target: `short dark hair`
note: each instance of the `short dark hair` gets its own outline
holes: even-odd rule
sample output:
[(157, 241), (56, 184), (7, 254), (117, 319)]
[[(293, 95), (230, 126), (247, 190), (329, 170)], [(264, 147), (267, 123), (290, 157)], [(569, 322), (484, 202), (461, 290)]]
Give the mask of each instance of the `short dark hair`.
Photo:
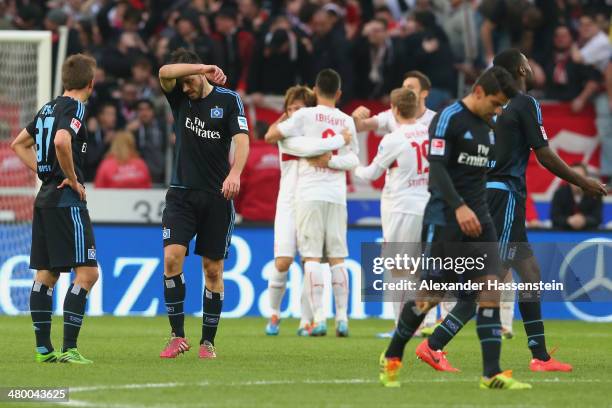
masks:
[(96, 62), (94, 58), (90, 56), (82, 54), (74, 54), (67, 58), (62, 65), (62, 84), (65, 91), (76, 90), (86, 88), (93, 79), (95, 74)]
[(170, 58), (170, 63), (178, 63), (197, 64), (201, 64), (202, 62), (199, 56), (194, 52), (188, 50), (184, 48), (179, 48), (171, 53)]
[(144, 99), (139, 99), (136, 103), (135, 107), (140, 107), (141, 104), (145, 104), (152, 110), (154, 110), (154, 106), (153, 102), (149, 99), (146, 99), (142, 98)]
[(501, 92), (508, 98), (513, 98), (518, 92), (515, 81), (507, 70), (501, 67), (493, 66), (480, 75), (475, 82), (474, 87), (478, 86), (482, 87), (486, 95), (492, 95)]
[(321, 94), (326, 97), (333, 98), (338, 90), (340, 90), (341, 86), (341, 79), (339, 74), (335, 70), (327, 68), (329, 69), (324, 69), (317, 74), (315, 85)]
[(422, 90), (426, 90), (428, 91), (432, 88), (431, 82), (427, 75), (426, 75), (420, 71), (416, 70), (414, 70), (407, 72), (404, 76), (404, 80), (408, 78), (414, 78), (418, 79), (419, 82)]
[(522, 54), (519, 49), (515, 48), (510, 48), (501, 52), (495, 56), (493, 62), (493, 66), (504, 68), (506, 70), (512, 75), (514, 79), (519, 79), (519, 69), (523, 63), (523, 58)]
[(391, 93), (391, 102), (392, 106), (397, 108), (402, 118), (407, 119), (414, 118), (416, 114), (418, 107), (418, 99), (416, 94), (412, 91), (408, 89), (404, 88), (396, 88)]

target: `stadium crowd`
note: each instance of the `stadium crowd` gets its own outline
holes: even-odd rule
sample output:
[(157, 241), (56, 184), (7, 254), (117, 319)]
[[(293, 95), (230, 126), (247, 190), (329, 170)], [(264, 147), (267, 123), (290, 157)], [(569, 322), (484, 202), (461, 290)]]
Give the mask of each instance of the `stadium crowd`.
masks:
[[(173, 139), (170, 113), (160, 89), (156, 73), (173, 49), (183, 47), (196, 52), (206, 63), (219, 65), (227, 75), (227, 87), (237, 90), (250, 105), (261, 106), (268, 95), (283, 95), (285, 90), (296, 83), (312, 84), (316, 73), (325, 68), (334, 68), (342, 77), (343, 102), (355, 99), (375, 99), (388, 104), (390, 91), (400, 85), (405, 72), (416, 69), (426, 74), (434, 85), (427, 100), (428, 107), (437, 110), (465, 92), (479, 73), (490, 64), (495, 53), (510, 46), (518, 47), (528, 56), (533, 67), (537, 86), (533, 93), (536, 97), (570, 102), (573, 112), (580, 112), (592, 102), (597, 116), (596, 124), (601, 143), (601, 176), (605, 179), (612, 177), (612, 52), (610, 23), (611, 5), (607, 0), (232, 0), (52, 0), (46, 1), (0, 0), (0, 29), (48, 30), (53, 32), (53, 55), (55, 64), (59, 39), (58, 28), (63, 25), (69, 26), (67, 54), (82, 52), (91, 54), (98, 62), (95, 91), (88, 105), (87, 124), (91, 134), (88, 144), (86, 178), (99, 186), (145, 188), (166, 183)], [(266, 130), (264, 124), (253, 124), (255, 137)]]

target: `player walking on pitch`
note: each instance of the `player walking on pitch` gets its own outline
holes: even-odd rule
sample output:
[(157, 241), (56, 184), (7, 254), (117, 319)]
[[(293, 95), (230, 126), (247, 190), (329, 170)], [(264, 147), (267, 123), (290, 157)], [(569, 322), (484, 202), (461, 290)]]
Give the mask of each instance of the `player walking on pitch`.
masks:
[[(162, 217), (164, 252), (164, 296), (172, 333), (167, 345), (160, 354), (160, 358), (174, 358), (190, 348), (184, 333), (184, 317), (185, 281), (183, 273), (184, 258), (188, 253), (189, 242), (196, 236), (195, 253), (201, 256), (205, 279), (205, 289), (203, 295), (203, 317), (199, 356), (202, 360), (216, 358), (214, 342), (222, 308), (223, 296), (223, 267), (230, 243), (235, 216), (232, 198), (238, 194), (240, 186), (240, 176), (247, 159), (249, 147), (248, 127), (242, 102), (238, 94), (230, 90), (212, 84), (208, 81), (223, 84), (226, 78), (222, 71), (214, 65), (203, 65), (195, 53), (179, 48), (171, 56), (171, 63), (160, 68), (159, 75), (161, 86), (171, 107), (175, 123), (176, 142), (174, 166), (170, 187), (166, 196), (166, 206)], [(235, 143), (234, 165), (230, 168), (229, 154), (232, 139)]]
[[(83, 357), (77, 349), (77, 339), (83, 322), (87, 297), (99, 276), (93, 231), (86, 204), (83, 170), (87, 145), (87, 131), (83, 121), (85, 114), (85, 104), (92, 92), (96, 63), (93, 58), (80, 54), (68, 57), (62, 67), (62, 81), (64, 93), (43, 106), (29, 125), (21, 131), (11, 146), (22, 162), (37, 174), (42, 183), (34, 204), (30, 268), (37, 270), (30, 296), (30, 310), (36, 337), (36, 362), (58, 362), (81, 364), (89, 364), (94, 362)], [(64, 302), (64, 335), (62, 353), (55, 351), (50, 340), (53, 289), (61, 273), (73, 269), (76, 277), (68, 289)]]
[[(505, 267), (515, 269), (523, 282), (538, 282), (542, 279), (539, 267), (528, 241), (525, 226), (526, 174), (526, 170), (531, 150), (535, 152), (539, 162), (555, 175), (582, 188), (586, 194), (605, 196), (606, 187), (594, 179), (584, 177), (567, 166), (548, 145), (540, 105), (533, 97), (525, 93), (533, 84), (533, 74), (527, 58), (517, 49), (509, 49), (498, 54), (493, 61), (494, 66), (502, 67), (512, 74), (521, 92), (512, 98), (495, 121), (496, 146), (495, 165), (488, 174), (487, 191), (487, 200), (500, 243), (500, 255)], [(527, 337), (527, 344), (532, 354), (529, 366), (532, 371), (572, 371), (572, 365), (553, 359), (547, 351), (541, 311), (540, 292), (521, 292), (518, 304)], [(470, 305), (460, 301), (428, 340), (428, 346), (435, 350), (442, 350), (472, 316)]]
[(324, 285), (321, 259), (326, 255), (331, 266), (332, 285), (336, 310), (336, 335), (340, 337), (348, 337), (348, 274), (343, 260), (348, 254), (346, 236), (347, 220), (346, 197), (346, 171), (354, 168), (359, 164), (353, 119), (334, 107), (341, 94), (340, 87), (341, 81), (338, 73), (330, 69), (324, 69), (317, 76), (315, 90), (317, 106), (298, 110), (292, 117), (269, 130), (271, 138), (278, 139), (302, 136), (314, 139), (328, 138), (342, 134), (347, 128), (352, 137), (350, 145), (341, 147), (336, 154), (331, 154), (312, 160), (300, 159), (298, 166), (298, 180), (296, 192), (296, 217), (298, 249), (305, 263), (305, 281), (309, 282), (309, 294), (314, 316), (315, 326), (310, 333), (314, 336), (326, 335), (327, 329), (323, 307), (323, 295)]
[[(332, 151), (350, 143), (351, 137), (350, 133), (345, 132), (341, 135), (323, 139), (315, 139), (304, 137), (292, 137), (278, 140), (280, 134), (274, 131), (277, 125), (292, 116), (295, 112), (304, 107), (311, 107), (315, 105), (315, 96), (313, 91), (305, 86), (295, 86), (288, 89), (285, 95), (285, 101), (284, 114), (270, 127), (272, 131), (267, 133), (266, 138), (267, 143), (278, 143), (279, 150), (281, 174), (280, 187), (278, 195), (274, 226), (274, 245), (275, 269), (269, 279), (268, 284), (268, 291), (272, 313), (266, 328), (266, 335), (278, 335), (280, 328), (280, 310), (282, 299), (286, 290), (288, 272), (296, 253), (295, 200), (296, 188), (298, 180), (298, 161), (300, 157), (313, 157)], [(309, 336), (313, 316), (307, 292), (309, 285), (305, 279), (302, 286), (301, 307), (301, 319), (297, 334), (301, 336)]]
[[(495, 243), (496, 233), (486, 203), (486, 183), (485, 176), (495, 140), (487, 123), (516, 92), (512, 78), (503, 68), (493, 67), (479, 77), (469, 95), (446, 108), (435, 117), (430, 127), (430, 142), (428, 159), (430, 163), (430, 199), (425, 210), (423, 229), (423, 241), (429, 245), (424, 249), (429, 253), (427, 257), (456, 259), (468, 257), (481, 260), (483, 267), (464, 270), (445, 269), (441, 267), (423, 269), (421, 278), (425, 281), (447, 283), (495, 281), (498, 277), (501, 266), (496, 248), (486, 248), (486, 243)], [(480, 340), (483, 364), (483, 375), (480, 381), (480, 388), (519, 389), (532, 388), (513, 379), (510, 372), (503, 372), (500, 367), (501, 339), (501, 327), (499, 311), (499, 293), (489, 290), (485, 284), (480, 291), (461, 291), (458, 298), (471, 302), (473, 315), (478, 302), (477, 333)], [(404, 305), (396, 330), (387, 350), (380, 356), (380, 380), (386, 387), (396, 387), (400, 385), (398, 377), (405, 346), (424, 318), (426, 312), (433, 307), (444, 293), (428, 291), (415, 301), (411, 300)], [(417, 347), (417, 356), (441, 370), (458, 371), (451, 367), (442, 351), (430, 349), (425, 341)]]

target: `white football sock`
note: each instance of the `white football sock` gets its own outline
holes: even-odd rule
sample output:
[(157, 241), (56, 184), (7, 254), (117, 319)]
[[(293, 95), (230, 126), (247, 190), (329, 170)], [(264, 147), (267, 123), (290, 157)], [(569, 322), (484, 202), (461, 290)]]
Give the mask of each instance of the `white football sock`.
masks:
[(324, 283), (322, 266), (320, 262), (309, 261), (304, 264), (305, 271), (310, 276), (309, 289), (309, 296), (315, 323), (321, 323), (325, 321), (325, 316), (323, 306), (323, 301)]
[(332, 286), (335, 304), (336, 314), (336, 321), (348, 321), (347, 311), (348, 307), (349, 288), (348, 277), (348, 273), (343, 262), (342, 264), (337, 264), (331, 267)]
[(513, 323), (516, 291), (503, 291), (501, 296), (500, 309), (500, 317), (502, 328), (509, 332), (513, 332)]
[(268, 283), (268, 287), (270, 303), (272, 314), (276, 315), (280, 318), (281, 309), (281, 303), (286, 290), (286, 285), (288, 277), (288, 272), (286, 271), (280, 272), (275, 267), (270, 276)]
[(439, 304), (440, 308), (441, 319), (445, 319), (445, 318), (451, 310), (455, 307), (456, 303), (457, 302), (451, 301), (447, 301), (449, 302), (442, 302)]
[(421, 328), (426, 327), (431, 327), (435, 325), (437, 321), (437, 307), (433, 307), (433, 308), (429, 310), (425, 317), (421, 326)]
[(303, 328), (312, 323), (313, 318), (313, 314), (309, 296), (310, 281), (310, 277), (308, 273), (304, 270), (304, 277), (302, 286), (301, 299), (301, 316), (299, 328)]

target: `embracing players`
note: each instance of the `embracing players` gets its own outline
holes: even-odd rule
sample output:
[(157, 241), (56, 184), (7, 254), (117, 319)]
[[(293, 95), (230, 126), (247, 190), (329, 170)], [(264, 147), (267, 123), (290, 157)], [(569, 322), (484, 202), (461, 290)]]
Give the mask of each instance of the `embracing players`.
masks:
[[(37, 270), (30, 296), (30, 310), (36, 337), (36, 362), (93, 363), (77, 351), (77, 339), (83, 322), (87, 297), (99, 276), (93, 231), (86, 204), (86, 196), (83, 184), (83, 168), (87, 146), (87, 131), (83, 121), (85, 114), (85, 104), (92, 92), (96, 63), (93, 58), (79, 54), (68, 57), (62, 67), (63, 94), (43, 106), (29, 125), (16, 137), (11, 146), (22, 162), (37, 174), (42, 183), (34, 204), (30, 268)], [(54, 351), (50, 338), (52, 307), (52, 294), (61, 272), (69, 272), (73, 268), (76, 275), (66, 294), (64, 301), (64, 335), (62, 352)]]
[[(242, 102), (238, 94), (225, 88), (211, 84), (209, 80), (223, 85), (226, 76), (217, 66), (203, 65), (195, 53), (179, 48), (171, 56), (171, 63), (160, 68), (159, 74), (160, 84), (171, 107), (175, 123), (176, 143), (173, 172), (162, 220), (164, 252), (164, 297), (172, 333), (167, 345), (160, 354), (160, 358), (174, 358), (190, 348), (184, 333), (184, 319), (185, 279), (183, 273), (183, 265), (191, 239), (196, 236), (195, 253), (201, 256), (205, 279), (205, 289), (203, 295), (203, 316), (199, 355), (203, 359), (211, 359), (216, 357), (214, 342), (222, 308), (223, 296), (223, 267), (228, 251), (234, 225), (235, 215), (232, 199), (239, 191), (241, 173), (247, 159), (249, 147), (248, 127)], [(235, 144), (234, 162), (230, 169), (229, 154), (232, 140)]]
[(346, 171), (353, 169), (359, 164), (354, 124), (352, 118), (334, 107), (341, 94), (340, 88), (341, 80), (337, 72), (326, 68), (317, 75), (315, 89), (317, 106), (300, 109), (288, 119), (269, 129), (271, 139), (279, 139), (300, 136), (314, 139), (329, 138), (341, 134), (347, 130), (352, 135), (350, 145), (338, 149), (337, 153), (325, 155), (313, 160), (300, 159), (298, 163), (298, 179), (296, 191), (296, 221), (298, 249), (305, 263), (305, 281), (309, 283), (309, 292), (315, 325), (311, 332), (313, 336), (326, 336), (327, 330), (323, 305), (324, 276), (321, 261), (324, 255), (329, 260), (336, 311), (336, 335), (340, 337), (348, 337), (348, 274), (343, 260), (348, 254), (347, 244)]
[[(497, 55), (493, 62), (494, 66), (503, 68), (510, 72), (520, 90), (503, 109), (502, 114), (497, 116), (494, 126), (496, 138), (495, 163), (488, 175), (486, 196), (500, 244), (500, 256), (506, 269), (513, 268), (524, 282), (540, 282), (541, 274), (537, 261), (528, 242), (525, 225), (526, 219), (525, 201), (526, 197), (526, 171), (531, 149), (535, 152), (539, 162), (555, 175), (582, 188), (586, 194), (606, 196), (606, 187), (595, 180), (583, 176), (566, 165), (548, 145), (540, 105), (533, 97), (525, 93), (533, 84), (533, 74), (527, 59), (518, 49), (509, 49)], [(539, 292), (520, 292), (518, 304), (527, 337), (527, 344), (532, 356), (529, 366), (532, 371), (572, 371), (572, 366), (551, 357), (546, 347)], [(472, 316), (471, 304), (460, 301), (428, 340), (428, 348), (441, 351)]]
[[(501, 265), (495, 243), (497, 235), (486, 202), (486, 173), (495, 140), (487, 122), (517, 93), (509, 72), (494, 66), (479, 77), (469, 95), (446, 108), (434, 118), (429, 130), (430, 136), (429, 152), (431, 197), (426, 207), (423, 226), (423, 240), (426, 244), (427, 258), (453, 259), (458, 260), (467, 257), (482, 260), (484, 267), (461, 270), (454, 268), (424, 268), (420, 279), (430, 282), (451, 283), (496, 281), (499, 276)], [(460, 291), (456, 296), (470, 306), (469, 315), (473, 317), (478, 303), (477, 324), (477, 333), (480, 340), (483, 364), (483, 375), (480, 381), (480, 388), (519, 389), (532, 388), (528, 385), (514, 380), (509, 372), (502, 372), (500, 365), (501, 341), (501, 327), (499, 311), (499, 293), (490, 291), (485, 283), (480, 291)], [(444, 293), (440, 291), (423, 291), (416, 300), (410, 300), (404, 305), (393, 337), (387, 349), (380, 357), (380, 379), (384, 386), (395, 387), (400, 385), (398, 377), (405, 346), (423, 320), (427, 311), (434, 306)], [(432, 365), (447, 371), (455, 371), (448, 362), (443, 351), (431, 349), (425, 339), (417, 348), (417, 356)]]
[[(328, 138), (315, 139), (304, 137), (296, 137), (282, 138), (279, 132), (275, 131), (278, 124), (288, 119), (297, 111), (302, 108), (315, 106), (316, 101), (314, 92), (309, 87), (297, 85), (288, 89), (285, 95), (284, 108), (284, 114), (270, 127), (265, 139), (269, 143), (278, 143), (280, 160), (281, 176), (274, 225), (274, 246), (275, 268), (268, 281), (268, 289), (271, 311), (271, 316), (265, 330), (267, 335), (278, 335), (280, 328), (281, 303), (285, 292), (288, 278), (288, 272), (296, 253), (297, 247), (296, 223), (295, 219), (296, 191), (298, 180), (298, 162), (300, 157), (314, 157), (339, 148), (351, 142), (351, 134), (347, 132)], [(305, 278), (302, 286), (301, 307), (301, 318), (297, 334), (301, 336), (309, 336), (313, 317), (308, 294), (309, 283)]]

